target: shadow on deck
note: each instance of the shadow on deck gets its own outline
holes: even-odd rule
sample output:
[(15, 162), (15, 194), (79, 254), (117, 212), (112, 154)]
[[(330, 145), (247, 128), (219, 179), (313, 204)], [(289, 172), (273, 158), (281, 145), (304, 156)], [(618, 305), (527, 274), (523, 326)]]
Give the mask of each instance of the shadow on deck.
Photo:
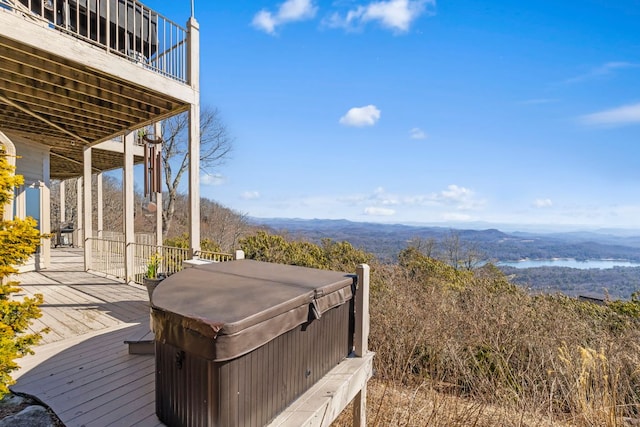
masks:
[[(94, 426), (163, 426), (155, 414), (155, 358), (150, 355), (131, 355), (125, 341), (142, 336), (149, 331), (149, 315), (148, 294), (144, 287), (94, 275), (83, 271), (82, 249), (53, 249), (52, 254), (52, 267), (44, 271), (20, 274), (22, 297), (42, 293), (46, 302), (41, 306), (43, 315), (32, 324), (33, 331), (49, 328), (41, 344), (34, 348), (36, 354), (17, 360), (21, 368), (13, 374), (17, 382), (11, 389), (15, 392), (28, 394), (39, 399), (52, 409), (67, 427)], [(272, 421), (269, 426), (329, 426), (350, 401), (355, 400), (353, 425), (366, 425), (366, 384), (373, 371), (373, 353), (367, 352), (368, 316), (368, 292), (359, 309), (361, 328), (356, 327), (355, 349), (363, 357), (349, 358), (339, 364)], [(364, 288), (368, 290), (368, 265), (366, 279)]]
[(18, 276), (23, 297), (39, 293), (44, 294), (45, 302), (41, 307), (43, 316), (32, 323), (32, 330), (37, 331), (46, 327), (51, 331), (43, 336), (42, 343), (34, 349), (36, 354), (19, 360), (20, 370), (13, 375), (17, 381), (11, 390), (32, 395), (49, 405), (67, 426), (106, 426), (111, 425), (162, 426), (155, 414), (154, 371), (154, 356), (130, 355), (125, 341), (148, 330), (149, 315), (148, 298), (146, 288), (94, 275), (83, 271), (82, 249), (53, 249), (51, 268), (38, 272), (24, 273)]

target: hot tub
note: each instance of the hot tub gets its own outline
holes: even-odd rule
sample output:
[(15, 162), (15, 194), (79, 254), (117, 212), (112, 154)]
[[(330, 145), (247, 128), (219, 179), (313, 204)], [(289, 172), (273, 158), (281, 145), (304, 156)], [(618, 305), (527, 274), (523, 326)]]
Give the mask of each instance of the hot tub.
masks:
[(356, 277), (350, 274), (247, 260), (239, 260), (192, 267), (166, 278), (156, 289), (152, 299), (152, 326), (155, 334), (156, 368), (156, 411), (160, 420), (170, 426), (261, 426), (266, 424), (348, 355), (353, 348), (353, 299)]

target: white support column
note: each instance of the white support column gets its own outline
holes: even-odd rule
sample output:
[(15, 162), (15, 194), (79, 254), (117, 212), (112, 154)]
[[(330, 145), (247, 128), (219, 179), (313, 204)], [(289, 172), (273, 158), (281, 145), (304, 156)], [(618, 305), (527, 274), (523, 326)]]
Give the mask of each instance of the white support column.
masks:
[(82, 196), (83, 180), (82, 176), (77, 178), (76, 193), (77, 191), (76, 197), (77, 205), (76, 232), (73, 234), (76, 236), (76, 240), (73, 244), (77, 247), (83, 247), (84, 238), (83, 215), (83, 198)]
[(59, 189), (60, 193), (60, 216), (59, 221), (60, 219), (60, 224), (55, 225), (58, 227), (63, 223), (66, 222), (66, 181), (62, 180), (60, 183)]
[(161, 246), (163, 245), (163, 195), (161, 191), (156, 194), (156, 204), (157, 208), (156, 213), (156, 229), (155, 233), (156, 237), (156, 245)]
[[(51, 233), (50, 196), (50, 190), (48, 186), (45, 182), (40, 182), (40, 229), (41, 233), (47, 235)], [(35, 266), (37, 270), (48, 268), (50, 266), (51, 254), (51, 238), (41, 238), (40, 254), (39, 259)]]
[(83, 217), (84, 229), (84, 238), (83, 242), (84, 252), (84, 259), (85, 271), (91, 270), (92, 248), (91, 240), (93, 236), (93, 225), (92, 216), (93, 212), (92, 207), (92, 160), (91, 156), (92, 152), (90, 145), (83, 148), (83, 180), (84, 184), (83, 201), (83, 205), (84, 213)]
[(134, 157), (133, 153), (135, 138), (135, 133), (132, 132), (125, 135), (124, 142), (124, 162), (123, 181), (124, 199), (123, 203), (124, 207), (124, 223), (125, 245), (125, 280), (127, 284), (134, 280), (134, 245), (135, 241), (134, 220), (134, 211), (135, 207), (134, 202)]
[[(0, 130), (0, 148), (4, 148), (4, 150), (7, 156), (7, 160), (10, 166), (16, 167), (16, 151), (15, 146), (11, 140), (10, 140)], [(18, 202), (15, 200), (11, 200), (4, 208), (2, 220), (9, 221), (13, 219), (14, 203)]]
[(97, 237), (102, 239), (103, 233), (103, 206), (104, 202), (103, 197), (103, 173), (99, 172), (97, 175), (97, 196), (96, 194), (97, 200)]
[[(156, 245), (160, 246), (163, 245), (163, 204), (162, 185), (161, 185), (158, 193), (156, 193)], [(156, 122), (154, 125), (154, 137), (156, 140), (162, 136), (162, 128), (160, 122)], [(162, 146), (161, 144), (157, 146), (159, 151), (161, 154)], [(155, 173), (162, 173), (160, 170)]]
[[(51, 219), (50, 178), (50, 156), (47, 154), (44, 159), (43, 166), (43, 172), (44, 182), (40, 182), (40, 219), (40, 230), (42, 234), (49, 235), (51, 232)], [(41, 239), (40, 255), (40, 268), (47, 268), (50, 266), (51, 256), (51, 237), (47, 238)]]
[[(24, 185), (20, 185), (16, 190), (16, 194), (14, 199), (15, 213), (15, 217), (22, 219), (26, 218), (26, 189)], [(9, 218), (12, 219), (14, 218)]]
[(194, 101), (191, 105), (189, 111), (189, 208), (190, 238), (191, 256), (196, 251), (200, 251), (200, 192), (199, 185), (200, 163), (200, 120), (199, 81), (200, 75), (199, 52), (199, 26), (193, 15), (187, 23), (189, 52), (188, 56), (189, 82), (194, 92)]

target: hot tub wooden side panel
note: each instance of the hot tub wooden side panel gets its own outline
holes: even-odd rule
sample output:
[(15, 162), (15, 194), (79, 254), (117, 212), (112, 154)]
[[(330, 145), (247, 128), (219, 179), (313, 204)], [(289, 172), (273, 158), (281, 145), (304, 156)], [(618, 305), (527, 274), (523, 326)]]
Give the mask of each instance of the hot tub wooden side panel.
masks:
[(156, 397), (157, 413), (160, 420), (171, 426), (224, 427), (264, 426), (345, 358), (351, 352), (350, 303), (345, 303), (324, 313), (321, 318), (280, 335), (252, 352), (228, 361), (218, 362), (206, 360), (168, 344), (156, 342)]

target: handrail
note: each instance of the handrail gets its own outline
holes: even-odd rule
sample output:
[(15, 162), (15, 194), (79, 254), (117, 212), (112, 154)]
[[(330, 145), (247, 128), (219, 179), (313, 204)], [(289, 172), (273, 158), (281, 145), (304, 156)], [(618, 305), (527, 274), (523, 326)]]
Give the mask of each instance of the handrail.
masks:
[(91, 259), (92, 270), (111, 276), (118, 278), (125, 278), (125, 241), (94, 238), (89, 238), (87, 244), (91, 245), (92, 261)]
[(148, 263), (152, 256), (156, 255), (160, 257), (158, 271), (164, 275), (169, 276), (183, 269), (182, 262), (190, 258), (189, 249), (166, 246), (142, 244), (134, 243), (134, 279), (138, 283), (142, 283), (142, 277), (138, 277), (139, 274), (144, 275)]
[(216, 262), (225, 262), (234, 260), (234, 255), (232, 254), (219, 252), (207, 251), (199, 250), (201, 251), (196, 251), (195, 256), (202, 260), (206, 260)]
[(148, 69), (183, 83), (188, 83), (187, 66), (188, 41), (186, 29), (170, 20), (136, 0), (0, 0), (0, 8), (11, 10), (41, 21), (54, 28), (104, 49), (108, 52), (128, 59)]
[[(143, 278), (147, 270), (147, 266), (153, 255), (157, 256), (159, 260), (158, 272), (164, 275), (169, 276), (183, 269), (183, 263), (190, 258), (190, 249), (144, 243), (139, 238), (135, 243), (131, 243), (129, 247), (133, 247), (133, 269), (130, 275), (136, 283), (143, 284)], [(92, 254), (91, 270), (122, 279), (127, 276), (125, 267), (126, 249), (127, 245), (118, 233), (113, 233), (107, 238), (91, 237), (86, 244), (91, 244)], [(198, 251), (195, 255), (201, 259), (216, 262), (224, 262), (234, 260), (234, 255), (220, 252)]]

